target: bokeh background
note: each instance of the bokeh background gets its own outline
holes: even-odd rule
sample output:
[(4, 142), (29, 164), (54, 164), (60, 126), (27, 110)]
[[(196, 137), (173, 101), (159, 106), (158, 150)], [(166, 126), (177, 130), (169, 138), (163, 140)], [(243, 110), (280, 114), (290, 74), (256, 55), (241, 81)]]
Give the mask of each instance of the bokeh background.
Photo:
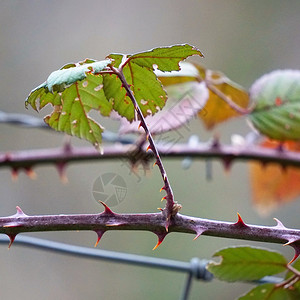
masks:
[[(247, 89), (261, 75), (275, 69), (284, 68), (299, 68), (300, 61), (299, 52), (300, 36), (299, 23), (300, 1), (221, 1), (182, 1), (174, 0), (156, 1), (89, 1), (1, 0), (0, 5), (0, 72), (1, 110), (13, 113), (24, 113), (42, 118), (44, 113), (37, 114), (31, 110), (25, 111), (24, 101), (30, 90), (45, 80), (50, 73), (68, 62), (76, 62), (85, 58), (102, 59), (111, 52), (132, 53), (160, 46), (187, 42), (198, 47), (206, 56), (200, 61), (209, 68), (221, 70)], [(14, 246), (8, 251), (6, 246), (0, 246), (0, 299), (7, 299), (147, 299), (178, 299), (186, 276), (176, 273), (77, 258)], [(113, 172), (123, 177), (128, 187), (126, 199), (113, 209), (118, 212), (154, 212), (160, 204), (161, 177), (156, 167), (147, 177), (131, 175), (127, 165), (118, 160), (75, 164), (70, 165), (67, 170), (68, 184), (62, 184), (54, 166), (36, 167), (37, 179), (32, 181), (22, 172), (14, 183), (9, 169), (0, 169), (0, 215), (5, 216), (14, 214), (17, 204), (28, 214), (95, 213), (102, 211), (102, 207), (92, 197), (92, 185), (97, 177), (107, 172)], [(183, 206), (182, 213), (206, 218), (235, 221), (237, 211), (241, 214), (246, 222), (254, 224), (275, 225), (272, 217), (278, 217), (286, 226), (299, 228), (299, 201), (284, 206), (269, 216), (263, 218), (252, 206), (247, 164), (235, 163), (229, 173), (224, 172), (222, 163), (213, 161), (213, 180), (207, 181), (205, 175), (205, 162), (200, 160), (194, 161), (190, 169), (184, 171), (179, 160), (164, 160), (177, 199)], [(293, 254), (291, 250), (278, 245), (253, 243), (209, 237), (201, 237), (195, 242), (192, 235), (170, 234), (156, 251), (151, 250), (157, 241), (153, 234), (146, 232), (107, 232), (98, 248), (188, 261), (193, 257), (210, 259), (214, 252), (225, 246), (250, 244), (283, 251), (289, 259)], [(0, 124), (0, 151), (57, 147), (62, 146), (64, 135), (37, 129), (27, 129)], [(212, 283), (194, 282), (190, 299), (232, 299), (251, 288), (249, 284), (228, 284), (216, 280)], [(243, 118), (219, 126), (212, 132), (205, 132), (199, 120), (193, 120), (188, 127), (181, 130), (183, 143), (192, 134), (197, 134), (203, 142), (217, 132), (224, 142), (229, 142), (232, 133), (245, 134), (250, 130)], [(30, 234), (37, 237), (79, 245), (93, 247), (96, 237), (92, 231)], [(117, 131), (118, 123), (106, 119), (101, 122), (110, 130)], [(72, 145), (88, 145), (83, 141), (73, 138)]]

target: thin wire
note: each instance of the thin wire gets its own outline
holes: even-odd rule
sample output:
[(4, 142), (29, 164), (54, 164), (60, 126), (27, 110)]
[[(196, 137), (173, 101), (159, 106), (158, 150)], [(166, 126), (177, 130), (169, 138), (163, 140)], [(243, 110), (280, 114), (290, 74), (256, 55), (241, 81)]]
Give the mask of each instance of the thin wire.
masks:
[[(0, 123), (2, 123), (14, 125), (21, 126), (25, 128), (31, 128), (50, 129), (52, 130), (42, 119), (32, 116), (24, 114), (11, 113), (7, 113), (2, 111), (0, 111)], [(109, 142), (114, 143), (118, 142), (124, 144), (134, 144), (135, 142), (136, 141), (132, 138), (126, 137), (121, 137), (119, 134), (111, 132), (106, 130), (102, 134), (102, 139), (105, 141)]]
[[(192, 258), (190, 262), (186, 262), (174, 260), (152, 257), (125, 253), (91, 248), (78, 246), (27, 236), (22, 235), (15, 238), (14, 245), (19, 244), (25, 246), (64, 254), (93, 259), (109, 261), (117, 263), (125, 263), (140, 266), (157, 268), (167, 270), (189, 273), (193, 278), (204, 281), (211, 281), (214, 277), (206, 268), (208, 260), (196, 258)], [(266, 276), (260, 280), (249, 283), (278, 283), (282, 281), (282, 279), (274, 276)], [(0, 243), (5, 244), (9, 244), (9, 238), (4, 234), (0, 234)]]
[[(142, 266), (157, 268), (168, 270), (188, 273), (191, 272), (191, 267), (190, 263), (186, 262), (179, 261), (167, 259), (157, 258), (145, 256), (124, 253), (112, 251), (102, 250), (85, 247), (78, 246), (47, 240), (26, 236), (17, 236), (13, 244), (21, 244), (25, 246), (42, 249), (65, 254), (94, 259), (99, 259), (119, 263), (123, 263), (135, 265)], [(0, 243), (4, 243), (8, 244), (9, 240), (6, 235), (0, 235)], [(205, 273), (205, 270), (201, 270), (201, 271)]]

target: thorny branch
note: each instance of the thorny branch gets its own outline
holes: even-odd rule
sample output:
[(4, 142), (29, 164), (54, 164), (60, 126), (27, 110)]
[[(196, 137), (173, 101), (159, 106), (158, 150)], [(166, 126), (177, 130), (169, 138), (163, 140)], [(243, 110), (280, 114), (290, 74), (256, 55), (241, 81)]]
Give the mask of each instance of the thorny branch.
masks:
[(97, 214), (57, 215), (27, 216), (18, 206), (16, 215), (0, 218), (0, 233), (8, 234), (12, 244), (17, 234), (25, 232), (54, 231), (87, 230), (91, 230), (96, 232), (98, 236), (97, 245), (104, 233), (110, 230), (140, 230), (154, 232), (158, 237), (158, 242), (154, 249), (158, 247), (167, 235), (172, 232), (191, 233), (196, 235), (195, 239), (201, 235), (205, 235), (272, 243), (278, 243), (292, 246), (295, 251), (295, 255), (291, 262), (295, 260), (300, 254), (300, 230), (286, 228), (279, 220), (275, 219), (277, 226), (266, 226), (246, 225), (239, 215), (237, 223), (232, 223), (198, 218), (177, 214), (170, 219), (170, 223), (167, 231), (165, 227), (165, 216), (161, 213), (129, 214), (118, 214), (113, 212), (103, 203), (105, 208), (104, 212)]
[[(111, 66), (111, 70), (117, 75), (126, 91), (126, 93), (131, 100), (134, 106), (136, 112), (140, 121), (140, 125), (144, 130), (146, 134), (146, 138), (149, 142), (149, 146), (146, 151), (149, 149), (152, 151), (156, 160), (155, 163), (158, 166), (161, 173), (164, 184), (161, 190), (165, 190), (167, 195), (162, 199), (166, 199), (166, 205), (164, 211), (163, 211), (166, 215), (166, 228), (167, 230), (170, 223), (171, 217), (175, 215), (180, 210), (181, 206), (174, 201), (174, 196), (171, 185), (169, 181), (168, 177), (159, 153), (156, 146), (153, 138), (144, 117), (140, 108), (129, 85), (126, 80), (122, 70), (123, 66), (122, 65), (117, 69)], [(125, 61), (124, 65), (127, 63)]]
[[(191, 147), (187, 144), (182, 144), (170, 145), (166, 144), (162, 145), (156, 144), (161, 157), (174, 158), (181, 158), (190, 157), (194, 159), (220, 159), (226, 167), (230, 166), (234, 161), (256, 161), (265, 165), (269, 163), (276, 163), (284, 168), (289, 166), (300, 167), (300, 153), (288, 151), (266, 148), (255, 145), (245, 147), (241, 146), (239, 147), (231, 145), (224, 145), (213, 143), (200, 143), (195, 147)], [(120, 158), (126, 159), (130, 159), (133, 154), (137, 155), (135, 146), (131, 144), (121, 144), (117, 144), (104, 146), (102, 155), (92, 147), (70, 147), (53, 148), (4, 152), (0, 152), (0, 167), (8, 167), (16, 171), (23, 169), (31, 169), (35, 166), (49, 164), (55, 165), (61, 168), (72, 162), (82, 162), (94, 160), (103, 160)], [(146, 152), (146, 148), (143, 148), (139, 154), (140, 159), (148, 159), (155, 156), (150, 152)]]

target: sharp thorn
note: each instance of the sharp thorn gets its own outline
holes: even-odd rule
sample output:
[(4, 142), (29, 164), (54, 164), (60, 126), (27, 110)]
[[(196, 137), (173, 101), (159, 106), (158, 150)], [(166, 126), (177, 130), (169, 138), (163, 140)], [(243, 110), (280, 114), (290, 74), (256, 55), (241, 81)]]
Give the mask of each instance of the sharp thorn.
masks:
[(205, 233), (206, 229), (205, 228), (201, 228), (199, 229), (194, 230), (196, 231), (196, 235), (193, 240), (199, 239), (197, 238), (202, 235), (204, 231)]
[(68, 182), (68, 178), (67, 178), (65, 170), (66, 170), (66, 163), (64, 162), (58, 162), (56, 166), (60, 179), (61, 180), (63, 184), (67, 184)]
[(276, 218), (272, 218), (277, 222), (277, 225), (275, 226), (274, 227), (282, 229), (286, 229), (286, 228), (281, 221)]
[(12, 245), (15, 239), (16, 235), (17, 234), (8, 234), (8, 236), (10, 240), (10, 242), (8, 246), (8, 248), (9, 250)]
[(97, 246), (99, 243), (102, 237), (105, 232), (106, 231), (100, 230), (95, 230), (95, 231), (97, 235), (97, 240), (94, 246), (94, 247), (98, 247)]
[(296, 240), (298, 239), (289, 241), (288, 242), (284, 244), (284, 246), (288, 246), (286, 245), (293, 247), (295, 251), (295, 254), (293, 258), (288, 264), (291, 264), (299, 257), (300, 253), (300, 240)]
[(161, 193), (163, 191), (161, 190), (166, 190), (165, 186), (163, 186), (160, 190)]
[(22, 210), (19, 206), (16, 206), (17, 212), (15, 215), (16, 217), (19, 216), (27, 216)]
[(115, 215), (115, 214), (104, 202), (100, 201), (97, 202), (101, 203), (104, 207), (104, 211), (103, 214)]
[(17, 181), (18, 177), (18, 175), (19, 169), (17, 168), (13, 168), (11, 172), (12, 181), (15, 181), (13, 182)]
[(168, 233), (155, 233), (158, 237), (158, 241), (154, 248), (151, 250), (154, 250), (158, 248), (158, 247), (162, 242), (167, 234)]
[(244, 222), (241, 217), (239, 213), (237, 213), (238, 217), (238, 221), (232, 225), (235, 225), (233, 226), (244, 227), (248, 227)]
[(27, 167), (26, 169), (25, 167), (25, 172), (28, 177), (33, 180), (37, 178), (37, 176), (33, 169), (31, 168), (33, 167)]

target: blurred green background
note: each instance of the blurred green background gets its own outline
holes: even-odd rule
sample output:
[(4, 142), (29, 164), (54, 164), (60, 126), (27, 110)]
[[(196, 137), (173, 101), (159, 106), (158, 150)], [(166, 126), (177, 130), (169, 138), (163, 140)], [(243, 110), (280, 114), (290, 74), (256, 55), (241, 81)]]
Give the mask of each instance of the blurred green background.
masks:
[[(76, 62), (85, 58), (102, 59), (111, 52), (132, 53), (160, 46), (186, 42), (198, 47), (206, 55), (200, 62), (212, 69), (222, 70), (233, 80), (247, 88), (261, 75), (275, 69), (284, 68), (300, 68), (299, 48), (300, 40), (299, 21), (300, 1), (174, 1), (111, 1), (33, 1), (1, 0), (0, 5), (0, 71), (1, 110), (13, 113), (23, 113), (38, 116), (35, 112), (24, 108), (24, 101), (30, 90), (45, 80), (50, 73), (68, 62)], [(6, 299), (178, 299), (184, 283), (185, 275), (169, 272), (76, 258), (14, 246), (8, 251), (6, 246), (0, 246), (0, 298)], [(17, 204), (28, 214), (95, 213), (102, 211), (102, 207), (94, 200), (91, 192), (93, 183), (98, 176), (107, 172), (114, 172), (123, 177), (128, 187), (126, 199), (113, 209), (118, 212), (154, 212), (160, 204), (161, 177), (156, 167), (148, 177), (130, 175), (130, 169), (120, 161), (108, 162), (72, 164), (67, 168), (68, 184), (63, 185), (54, 166), (36, 167), (37, 179), (32, 181), (22, 172), (16, 182), (12, 182), (9, 169), (1, 169), (0, 201), (0, 215), (5, 216), (14, 214)], [(229, 221), (236, 221), (236, 212), (240, 213), (246, 222), (254, 224), (274, 225), (273, 217), (279, 218), (286, 226), (299, 228), (299, 201), (284, 206), (268, 217), (261, 217), (252, 207), (247, 165), (243, 163), (235, 163), (229, 173), (225, 173), (221, 163), (213, 161), (213, 180), (208, 182), (205, 178), (205, 162), (196, 160), (189, 170), (182, 170), (181, 161), (164, 160), (177, 199), (183, 206), (182, 213), (207, 218)], [(208, 237), (201, 237), (193, 242), (193, 235), (171, 234), (156, 251), (151, 250), (157, 241), (153, 234), (146, 232), (108, 232), (97, 247), (104, 249), (189, 261), (193, 257), (210, 258), (214, 252), (225, 246), (250, 244), (283, 251), (289, 259), (293, 256), (292, 250), (278, 245), (253, 243)], [(0, 151), (43, 148), (61, 146), (64, 138), (62, 134), (34, 129), (27, 129), (0, 124)], [(248, 284), (227, 284), (216, 280), (212, 283), (194, 282), (190, 299), (232, 299), (251, 288)], [(227, 144), (232, 133), (245, 134), (249, 129), (244, 119), (238, 119), (219, 126), (212, 132), (205, 132), (199, 120), (194, 120), (179, 132), (184, 136), (179, 142), (185, 142), (191, 134), (197, 134), (203, 142), (217, 132)], [(30, 234), (35, 236), (78, 245), (93, 247), (97, 234), (89, 232)], [(106, 119), (100, 121), (110, 130), (117, 131), (118, 123)], [(83, 141), (73, 138), (72, 145), (88, 145)]]

